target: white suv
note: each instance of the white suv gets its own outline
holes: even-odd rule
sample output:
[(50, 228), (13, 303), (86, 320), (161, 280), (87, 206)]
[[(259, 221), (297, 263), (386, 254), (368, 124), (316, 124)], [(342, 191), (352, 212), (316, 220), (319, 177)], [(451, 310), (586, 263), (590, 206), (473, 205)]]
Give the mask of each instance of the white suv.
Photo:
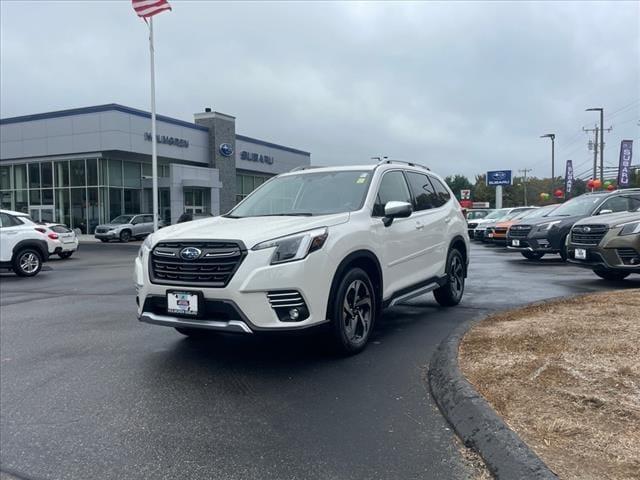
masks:
[(18, 276), (34, 276), (41, 270), (42, 264), (48, 260), (49, 254), (47, 239), (44, 228), (34, 223), (27, 214), (6, 210), (0, 210), (0, 268), (11, 268)]
[(300, 329), (327, 323), (339, 348), (346, 353), (354, 353), (364, 348), (375, 321), (383, 308), (430, 291), (441, 305), (457, 305), (462, 298), (469, 256), (469, 241), (464, 217), (457, 201), (442, 179), (424, 167), (408, 163), (386, 161), (376, 165), (304, 169), (280, 175), (266, 182), (226, 215), (167, 227), (147, 237), (135, 261), (135, 278), (139, 321), (173, 327), (183, 334), (196, 335), (208, 329), (248, 333)]

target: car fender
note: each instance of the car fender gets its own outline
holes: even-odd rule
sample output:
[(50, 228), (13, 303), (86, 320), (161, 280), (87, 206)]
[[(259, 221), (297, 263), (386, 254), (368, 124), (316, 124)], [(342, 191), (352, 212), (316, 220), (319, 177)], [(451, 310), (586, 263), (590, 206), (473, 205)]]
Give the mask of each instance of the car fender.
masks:
[(45, 240), (35, 239), (24, 239), (19, 242), (13, 247), (12, 256), (18, 251), (24, 248), (29, 247), (36, 249), (40, 253), (42, 257), (42, 261), (45, 262), (49, 259), (49, 251), (48, 244)]

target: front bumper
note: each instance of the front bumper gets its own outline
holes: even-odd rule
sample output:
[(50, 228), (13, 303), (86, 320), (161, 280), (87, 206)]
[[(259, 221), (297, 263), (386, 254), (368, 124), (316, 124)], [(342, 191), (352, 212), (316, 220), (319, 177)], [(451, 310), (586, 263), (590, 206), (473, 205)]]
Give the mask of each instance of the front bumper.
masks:
[(95, 232), (94, 237), (98, 239), (115, 239), (119, 238), (119, 232), (118, 232), (114, 230), (110, 230), (110, 231), (103, 233), (96, 233)]
[[(620, 229), (611, 229), (603, 238), (598, 245), (584, 245), (572, 242), (569, 236), (567, 243), (568, 261), (575, 265), (590, 269), (599, 268), (623, 272), (640, 273), (640, 235), (618, 236)], [(586, 259), (575, 259), (576, 249), (583, 249), (586, 253)]]
[[(255, 251), (250, 250), (227, 285), (223, 288), (203, 287), (196, 284), (186, 286), (164, 285), (151, 282), (149, 276), (149, 251), (135, 259), (135, 281), (137, 290), (138, 318), (142, 322), (165, 326), (198, 328), (243, 333), (250, 333), (258, 331), (278, 331), (295, 330), (313, 327), (327, 322), (327, 304), (334, 272), (325, 267), (334, 263), (323, 250), (313, 252), (303, 260), (275, 265), (269, 265), (272, 253), (271, 249)], [(299, 321), (281, 320), (266, 293), (280, 291), (297, 291), (304, 301), (309, 316)], [(166, 312), (167, 292), (172, 290), (195, 292), (199, 294), (202, 304), (199, 318), (185, 317)]]
[[(528, 237), (515, 237), (507, 233), (506, 241), (507, 247), (509, 249), (521, 251), (528, 251), (540, 253), (559, 253), (563, 246), (564, 237), (562, 232), (552, 230), (546, 231), (529, 233)], [(513, 244), (514, 239), (520, 243), (517, 246)]]

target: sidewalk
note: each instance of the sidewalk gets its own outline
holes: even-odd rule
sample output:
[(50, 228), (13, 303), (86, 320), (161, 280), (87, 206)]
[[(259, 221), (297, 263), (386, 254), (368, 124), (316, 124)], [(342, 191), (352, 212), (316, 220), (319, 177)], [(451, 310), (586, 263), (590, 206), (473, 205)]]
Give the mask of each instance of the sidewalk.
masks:
[[(88, 234), (77, 234), (77, 237), (80, 243), (101, 243), (99, 239), (95, 238), (94, 235)], [(131, 240), (129, 243), (137, 244), (141, 242), (140, 240)], [(120, 243), (118, 242), (108, 242), (111, 243)]]

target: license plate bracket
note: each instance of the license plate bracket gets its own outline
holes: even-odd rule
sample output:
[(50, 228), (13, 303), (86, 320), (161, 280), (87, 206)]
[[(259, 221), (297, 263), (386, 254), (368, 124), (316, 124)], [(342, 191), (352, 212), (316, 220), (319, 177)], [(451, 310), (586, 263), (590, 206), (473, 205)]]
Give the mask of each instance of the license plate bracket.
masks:
[(171, 290), (166, 292), (167, 308), (167, 313), (189, 317), (197, 317), (201, 316), (203, 303), (204, 304), (201, 292), (180, 290)]
[(574, 254), (574, 258), (580, 260), (586, 260), (587, 258), (587, 253), (586, 249), (576, 248)]
[(512, 240), (512, 246), (517, 247), (521, 246), (520, 245), (520, 241), (518, 240)]

